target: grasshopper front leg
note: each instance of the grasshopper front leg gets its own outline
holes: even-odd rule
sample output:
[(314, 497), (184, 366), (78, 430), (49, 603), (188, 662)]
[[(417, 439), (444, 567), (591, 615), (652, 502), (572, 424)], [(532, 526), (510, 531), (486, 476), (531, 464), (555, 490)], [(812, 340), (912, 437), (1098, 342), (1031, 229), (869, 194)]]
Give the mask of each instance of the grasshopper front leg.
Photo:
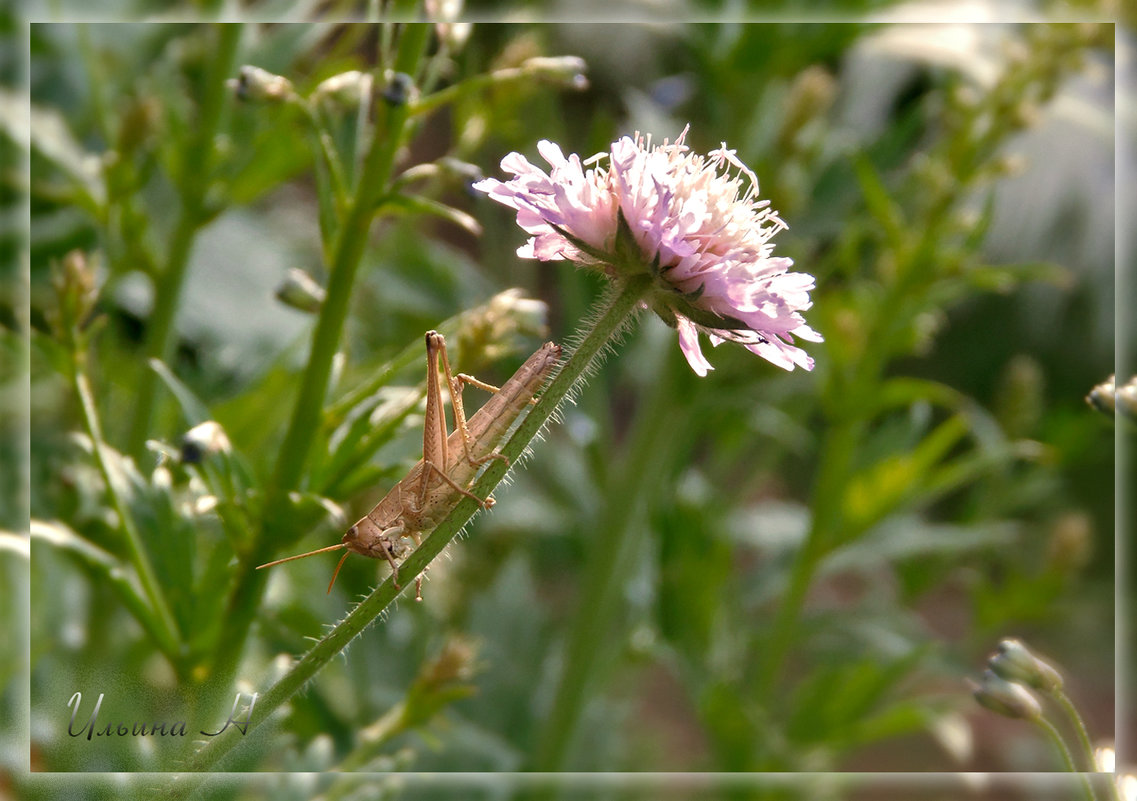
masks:
[(495, 451), (480, 457), (475, 456), (473, 450), (474, 436), (468, 425), (462, 398), (463, 384), (470, 384), (491, 393), (500, 393), (500, 388), (465, 374), (458, 374), (456, 379), (452, 372), (444, 339), (439, 334), (438, 341), (439, 358), (445, 374), (454, 415), (455, 427), (461, 434), (465, 459), (472, 466), (480, 466), (493, 459), (499, 459), (508, 465), (509, 461), (507, 457)]

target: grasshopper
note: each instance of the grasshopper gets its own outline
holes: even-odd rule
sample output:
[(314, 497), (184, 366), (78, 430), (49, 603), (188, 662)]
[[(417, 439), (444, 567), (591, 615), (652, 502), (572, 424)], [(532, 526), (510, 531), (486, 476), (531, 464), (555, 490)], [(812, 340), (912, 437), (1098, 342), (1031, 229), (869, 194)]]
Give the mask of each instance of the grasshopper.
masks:
[[(551, 342), (542, 345), (500, 389), (464, 374), (452, 375), (444, 337), (433, 330), (426, 333), (427, 367), (427, 387), (422, 458), (370, 512), (347, 530), (340, 543), (260, 565), (259, 569), (334, 550), (347, 549), (337, 566), (328, 587), (329, 594), (341, 568), (350, 552), (389, 562), (395, 588), (399, 590), (397, 561), (409, 553), (408, 537), (418, 547), (424, 534), (436, 527), (464, 496), (472, 498), (485, 510), (493, 506), (492, 496), (483, 500), (469, 491), (480, 467), (493, 459), (509, 460), (494, 449), (549, 376), (560, 358), (561, 347)], [(488, 401), (467, 421), (461, 394), (466, 383), (494, 393)], [(455, 430), (448, 433), (439, 376), (440, 363), (451, 399)], [(421, 600), (422, 576), (416, 578), (416, 600)]]

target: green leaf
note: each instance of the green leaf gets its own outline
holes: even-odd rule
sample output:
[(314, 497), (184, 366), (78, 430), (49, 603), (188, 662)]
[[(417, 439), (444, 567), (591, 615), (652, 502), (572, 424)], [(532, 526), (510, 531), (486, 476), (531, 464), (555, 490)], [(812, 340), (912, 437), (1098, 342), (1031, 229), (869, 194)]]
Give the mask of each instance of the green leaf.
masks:
[(845, 536), (854, 536), (904, 504), (917, 501), (932, 469), (969, 431), (965, 417), (956, 415), (941, 423), (910, 452), (890, 454), (857, 475), (849, 482), (844, 499), (844, 514), (847, 522)]
[(313, 476), (313, 485), (323, 494), (342, 497), (341, 484), (352, 482), (352, 474), (367, 463), (372, 456), (401, 430), (401, 424), (418, 406), (423, 394), (420, 389), (399, 389), (388, 387), (359, 405), (351, 414), (347, 422), (336, 431), (331, 439), (332, 451), (327, 459)]
[(162, 361), (151, 358), (148, 363), (150, 367), (166, 385), (177, 401), (182, 411), (189, 428), (195, 426), (212, 419), (209, 409), (187, 386), (176, 377)]
[(895, 249), (901, 248), (904, 240), (904, 220), (901, 208), (891, 197), (880, 176), (868, 158), (861, 154), (854, 157), (853, 164), (869, 213), (884, 230), (888, 244)]
[(1011, 521), (986, 521), (972, 525), (956, 525), (931, 522), (917, 515), (896, 515), (882, 522), (857, 540), (838, 547), (825, 556), (819, 569), (822, 574), (832, 574), (852, 571), (870, 573), (880, 570), (881, 565), (931, 557), (961, 557), (966, 554), (994, 547), (1010, 545), (1016, 539), (1016, 524)]
[(26, 99), (11, 91), (0, 89), (0, 133), (20, 149), (45, 159), (71, 180), (75, 188), (82, 192), (84, 204), (91, 211), (105, 203), (106, 196), (98, 158), (84, 149), (72, 134), (63, 115), (56, 110), (33, 106), (29, 109)]
[(969, 290), (978, 290), (990, 292), (1005, 293), (1025, 283), (1036, 282), (1050, 284), (1060, 288), (1068, 288), (1072, 285), (1073, 277), (1069, 270), (1058, 264), (1051, 262), (1028, 262), (999, 265), (982, 265), (972, 266), (964, 270), (960, 275), (964, 280), (962, 286)]
[(392, 195), (383, 200), (385, 207), (411, 214), (421, 214), (439, 217), (461, 228), (474, 236), (480, 236), (482, 232), (482, 227), (475, 218), (465, 212), (429, 198), (415, 195)]
[(945, 384), (931, 380), (907, 377), (896, 377), (885, 380), (874, 394), (875, 402), (871, 410), (866, 410), (866, 414), (877, 414), (895, 408), (905, 408), (920, 402), (929, 402), (950, 410), (959, 411), (970, 403), (969, 399), (961, 392)]
[[(879, 654), (858, 661), (824, 665), (816, 670), (799, 684), (788, 707), (792, 712), (786, 726), (786, 735), (800, 746), (819, 744), (843, 750), (862, 743), (874, 735), (873, 727), (865, 722), (879, 717), (881, 733), (891, 731), (885, 724), (888, 713), (884, 707), (888, 696), (896, 694), (904, 678), (913, 671), (924, 657), (927, 649), (914, 648), (898, 658), (888, 659)], [(913, 721), (907, 714), (891, 723), (920, 726), (924, 720)]]
[(61, 521), (31, 520), (31, 540), (41, 542), (71, 556), (90, 573), (112, 588), (120, 598), (125, 606), (168, 654), (176, 653), (177, 645), (168, 639), (167, 632), (150, 606), (132, 570), (116, 557), (78, 534)]

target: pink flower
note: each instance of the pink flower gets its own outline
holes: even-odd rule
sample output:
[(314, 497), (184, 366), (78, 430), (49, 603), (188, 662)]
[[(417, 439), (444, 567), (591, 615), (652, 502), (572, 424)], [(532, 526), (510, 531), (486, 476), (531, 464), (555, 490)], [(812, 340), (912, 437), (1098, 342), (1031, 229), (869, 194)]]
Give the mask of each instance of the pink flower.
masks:
[(817, 342), (823, 338), (806, 324), (800, 312), (810, 307), (809, 291), (815, 287), (812, 275), (789, 272), (792, 259), (772, 256), (771, 237), (786, 226), (765, 200), (759, 200), (757, 177), (724, 145), (706, 156), (693, 153), (683, 144), (686, 128), (674, 144), (650, 145), (650, 139), (624, 137), (583, 163), (575, 153), (566, 158), (557, 144), (542, 139), (537, 149), (550, 167), (548, 174), (515, 151), (502, 159), (501, 168), (515, 177), (506, 182), (488, 178), (473, 185), (493, 199), (517, 210), (517, 224), (532, 236), (517, 255), (546, 261), (567, 259), (604, 272), (614, 279), (645, 273), (652, 275), (652, 288), (644, 303), (678, 331), (681, 349), (693, 370), (702, 377), (712, 368), (701, 351), (698, 334), (702, 330), (715, 346), (728, 339), (781, 367), (812, 369), (814, 360), (793, 344), (794, 337)]

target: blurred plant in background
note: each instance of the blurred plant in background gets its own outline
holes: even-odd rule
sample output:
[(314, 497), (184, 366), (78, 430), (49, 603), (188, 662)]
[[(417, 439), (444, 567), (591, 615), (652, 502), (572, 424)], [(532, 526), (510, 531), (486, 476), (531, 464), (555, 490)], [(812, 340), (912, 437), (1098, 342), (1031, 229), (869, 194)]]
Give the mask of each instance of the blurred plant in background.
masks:
[(1067, 688), (1097, 732), (1112, 721), (1112, 440), (1108, 424), (1081, 400), (1111, 370), (1109, 258), (1088, 246), (1111, 220), (1112, 172), (1112, 29), (1093, 25), (948, 26), (778, 25), (283, 25), (163, 25), (34, 25), (31, 142), (6, 112), (4, 136), (29, 151), (32, 169), (32, 732), (36, 767), (47, 770), (169, 770), (191, 758), (192, 743), (113, 737), (84, 750), (66, 732), (70, 694), (107, 692), (107, 720), (182, 719), (215, 731), (237, 691), (265, 693), (353, 599), (376, 585), (375, 565), (347, 563), (332, 597), (322, 593), (331, 566), (312, 558), (266, 581), (251, 568), (275, 555), (335, 541), (351, 511), (368, 508), (415, 460), (422, 331), (436, 327), (457, 345), (457, 368), (504, 379), (547, 324), (558, 342), (574, 331), (602, 289), (593, 274), (518, 261), (519, 235), (508, 212), (464, 190), (511, 150), (531, 155), (539, 138), (590, 154), (637, 130), (673, 138), (692, 120), (690, 147), (703, 154), (728, 141), (787, 223), (777, 250), (818, 281), (808, 321), (826, 340), (808, 347), (817, 369), (786, 374), (735, 348), (718, 348), (710, 376), (694, 376), (664, 326), (646, 316), (497, 496), (498, 505), (430, 570), (425, 603), (391, 608), (224, 763), (228, 770), (784, 770), (1051, 770), (1061, 767), (1043, 736), (981, 722), (960, 685), (987, 644), (1011, 630), (1061, 658)]
[[(1005, 717), (1024, 720), (1035, 724), (1050, 738), (1068, 771), (1086, 774), (1101, 771), (1114, 774), (1114, 767), (1101, 765), (1104, 757), (1100, 749), (1095, 749), (1083, 720), (1076, 707), (1064, 691), (1064, 678), (1057, 668), (1034, 654), (1019, 640), (1007, 639), (1000, 642), (995, 653), (988, 660), (988, 667), (979, 683), (972, 682), (973, 696), (979, 704)], [(1094, 801), (1099, 797), (1114, 801), (1122, 801), (1123, 782), (1111, 783), (1099, 782), (1096, 787), (1089, 776), (1082, 775), (1083, 789), (1087, 801)], [(1049, 719), (1037, 695), (1045, 696), (1064, 712), (1064, 725), (1077, 747), (1071, 748), (1058, 725)]]

